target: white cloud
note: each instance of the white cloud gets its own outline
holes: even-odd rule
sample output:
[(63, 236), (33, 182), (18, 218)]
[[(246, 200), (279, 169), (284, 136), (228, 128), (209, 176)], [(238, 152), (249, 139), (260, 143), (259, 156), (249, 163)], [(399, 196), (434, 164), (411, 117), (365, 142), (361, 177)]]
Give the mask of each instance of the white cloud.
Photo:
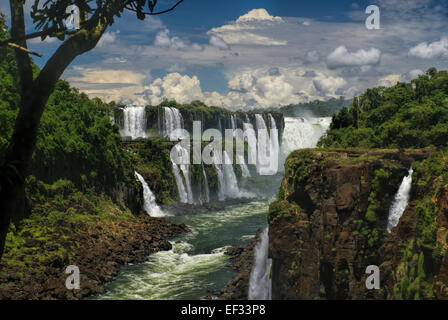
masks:
[(121, 69), (102, 69), (92, 68), (74, 67), (72, 71), (76, 74), (67, 78), (67, 79), (71, 84), (87, 94), (91, 97), (100, 97), (107, 101), (121, 101), (124, 99), (130, 99), (137, 102), (139, 97), (136, 93), (143, 91), (143, 82), (150, 80), (149, 72), (145, 73), (139, 73), (134, 71)]
[(282, 46), (287, 44), (287, 41), (274, 39), (264, 34), (259, 34), (262, 33), (269, 32), (273, 24), (283, 23), (283, 18), (271, 16), (265, 9), (255, 9), (238, 18), (235, 22), (215, 28), (213, 28), (206, 34), (218, 36), (228, 44), (254, 45), (275, 46)]
[(188, 40), (184, 39), (175, 36), (170, 38), (170, 32), (167, 28), (157, 33), (154, 43), (155, 47), (170, 48), (176, 50), (185, 50), (187, 49), (195, 51), (203, 51), (203, 47), (196, 43), (191, 44)]
[(333, 95), (331, 96), (337, 95), (337, 91), (345, 86), (346, 86), (347, 83), (343, 78), (339, 77), (324, 76), (320, 75), (319, 77), (314, 79), (313, 82), (315, 89), (326, 96), (331, 95)]
[(348, 67), (370, 65), (375, 65), (379, 63), (381, 58), (381, 51), (375, 48), (371, 48), (368, 50), (361, 49), (355, 52), (349, 52), (345, 46), (340, 46), (333, 51), (327, 58), (327, 66), (331, 69), (339, 68), (344, 67)]
[(188, 103), (195, 100), (199, 100), (203, 98), (203, 95), (199, 80), (196, 76), (190, 77), (186, 75), (184, 77), (178, 73), (170, 73), (164, 77), (154, 80), (149, 86), (145, 86), (143, 91), (144, 97), (149, 104), (155, 105), (161, 103), (166, 98), (175, 100), (180, 103)]
[(262, 9), (254, 9), (244, 15), (239, 17), (236, 21), (236, 23), (240, 23), (256, 21), (262, 21), (279, 22), (283, 22), (283, 19), (280, 17), (271, 16), (266, 9), (260, 8)]
[(409, 55), (412, 56), (424, 59), (430, 59), (442, 57), (448, 57), (448, 37), (442, 37), (440, 41), (438, 41), (428, 44), (427, 42), (423, 42), (414, 47), (409, 50)]
[(380, 79), (379, 78), (378, 84), (381, 86), (388, 87), (392, 86), (396, 84), (400, 81), (401, 77), (401, 75), (397, 74), (391, 74), (387, 76)]
[(210, 37), (210, 41), (209, 41), (211, 45), (221, 50), (229, 50), (230, 48), (228, 44), (221, 38), (219, 36), (213, 35)]
[(115, 31), (108, 31), (103, 34), (101, 38), (96, 47), (100, 47), (99, 48), (115, 43), (120, 32), (119, 30)]

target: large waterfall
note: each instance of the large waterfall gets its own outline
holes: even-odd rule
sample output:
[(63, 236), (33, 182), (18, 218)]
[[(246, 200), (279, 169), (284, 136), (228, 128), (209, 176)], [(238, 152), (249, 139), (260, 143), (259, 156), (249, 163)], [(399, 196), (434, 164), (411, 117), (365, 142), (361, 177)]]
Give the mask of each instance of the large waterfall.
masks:
[(413, 170), (412, 167), (409, 171), (408, 176), (405, 176), (396, 194), (393, 202), (390, 209), (389, 214), (388, 221), (387, 230), (390, 234), (392, 228), (398, 225), (399, 220), (404, 212), (409, 202), (412, 184), (412, 178)]
[(127, 107), (123, 109), (124, 117), (124, 126), (120, 132), (122, 136), (129, 137), (133, 139), (140, 138), (147, 138), (146, 130), (146, 126), (145, 107)]
[(327, 131), (331, 123), (331, 118), (299, 118), (285, 117), (285, 127), (282, 139), (282, 163), (291, 152), (298, 149), (311, 148), (315, 148), (319, 140)]
[(154, 195), (150, 189), (148, 185), (144, 179), (139, 173), (135, 172), (135, 175), (137, 178), (141, 183), (143, 187), (144, 205), (144, 209), (150, 216), (155, 217), (164, 217), (165, 215), (159, 206), (157, 205), (155, 196)]
[(268, 229), (267, 227), (261, 234), (260, 237), (261, 237), (260, 242), (256, 245), (254, 255), (254, 264), (250, 276), (249, 285), (248, 300), (271, 300), (271, 289), (272, 285), (270, 277), (270, 274), (272, 262), (268, 257), (269, 244)]

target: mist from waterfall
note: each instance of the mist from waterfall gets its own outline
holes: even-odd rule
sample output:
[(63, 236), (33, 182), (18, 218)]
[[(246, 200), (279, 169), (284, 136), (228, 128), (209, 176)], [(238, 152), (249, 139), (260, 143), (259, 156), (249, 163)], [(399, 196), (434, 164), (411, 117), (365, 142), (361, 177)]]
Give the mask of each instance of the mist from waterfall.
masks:
[(269, 245), (268, 228), (267, 228), (260, 234), (260, 242), (256, 246), (254, 250), (254, 264), (250, 274), (249, 285), (248, 300), (271, 300), (272, 288), (272, 282), (270, 278), (270, 274), (272, 262), (272, 260), (268, 258)]
[(139, 138), (147, 138), (146, 129), (146, 124), (145, 107), (127, 107), (123, 109), (124, 119), (124, 124), (123, 128), (120, 133), (122, 135), (120, 136), (131, 137), (133, 140)]
[(405, 176), (396, 194), (393, 202), (390, 208), (389, 212), (387, 230), (390, 234), (392, 228), (398, 225), (399, 221), (407, 206), (409, 202), (411, 191), (412, 183), (412, 179), (413, 169), (411, 168), (408, 173), (408, 176)]
[(166, 216), (156, 202), (156, 199), (145, 180), (139, 173), (135, 172), (135, 175), (140, 182), (141, 182), (143, 189), (144, 205), (144, 209), (150, 216), (155, 217), (162, 217)]

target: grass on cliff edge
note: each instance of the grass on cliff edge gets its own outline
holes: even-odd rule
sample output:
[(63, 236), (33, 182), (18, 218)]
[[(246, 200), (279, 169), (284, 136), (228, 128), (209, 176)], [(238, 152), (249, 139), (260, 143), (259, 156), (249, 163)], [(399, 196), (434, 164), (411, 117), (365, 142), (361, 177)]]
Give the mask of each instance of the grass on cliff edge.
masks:
[(96, 227), (105, 222), (131, 221), (137, 219), (124, 205), (116, 204), (107, 198), (96, 195), (92, 192), (85, 194), (78, 191), (69, 180), (59, 180), (50, 186), (41, 182), (33, 186), (33, 204), (30, 216), (16, 224), (12, 224), (6, 240), (5, 252), (0, 262), (0, 279), (13, 279), (19, 281), (39, 273), (49, 261), (57, 257), (69, 261), (81, 244), (76, 240), (78, 235), (84, 232), (91, 227)]

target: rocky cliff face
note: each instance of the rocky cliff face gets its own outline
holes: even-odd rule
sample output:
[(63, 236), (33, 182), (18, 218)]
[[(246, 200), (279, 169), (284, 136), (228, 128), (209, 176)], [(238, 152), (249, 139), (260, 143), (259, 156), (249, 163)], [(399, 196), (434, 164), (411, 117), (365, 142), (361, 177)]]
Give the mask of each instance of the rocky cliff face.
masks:
[[(446, 222), (448, 187), (439, 181), (445, 181), (429, 166), (428, 150), (390, 151), (373, 150), (369, 151), (322, 151), (300, 150), (290, 155), (286, 161), (285, 175), (276, 201), (270, 205), (269, 218), (270, 255), (273, 260), (273, 299), (385, 299), (446, 298), (448, 259), (445, 255), (446, 245)], [(415, 169), (411, 200), (398, 225), (389, 235), (386, 230), (389, 208), (402, 181), (412, 163)], [(369, 264), (380, 267), (381, 290), (366, 290), (366, 268)]]

